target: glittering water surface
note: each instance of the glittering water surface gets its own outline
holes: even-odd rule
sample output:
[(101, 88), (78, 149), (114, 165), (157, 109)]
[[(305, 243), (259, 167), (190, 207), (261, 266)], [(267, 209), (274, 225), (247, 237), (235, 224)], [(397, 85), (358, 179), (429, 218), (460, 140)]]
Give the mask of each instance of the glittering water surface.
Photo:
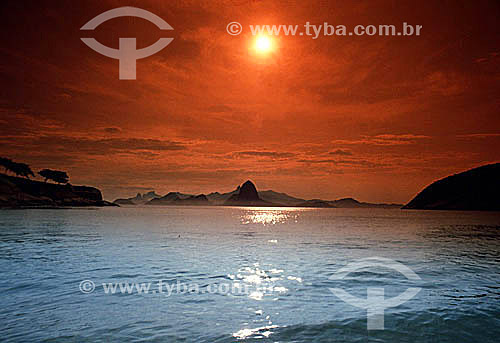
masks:
[[(210, 208), (142, 207), (57, 210), (0, 210), (0, 341), (8, 342), (220, 342), (498, 342), (500, 328), (500, 213), (438, 212), (370, 209)], [(367, 298), (367, 287), (383, 287), (387, 298), (397, 296), (410, 287), (420, 287), (421, 291), (408, 302), (385, 310), (385, 330), (367, 330), (366, 310), (347, 304), (335, 296), (328, 288), (340, 288), (359, 298)], [(118, 282), (153, 283), (152, 291), (159, 280), (172, 285), (187, 285), (200, 288), (225, 286), (244, 288), (245, 292), (219, 292), (125, 293), (106, 294), (103, 284)], [(374, 256), (393, 259), (411, 268), (422, 280), (408, 280), (400, 273), (391, 269), (360, 270), (341, 280), (329, 279), (333, 274), (351, 262)], [(78, 289), (82, 280), (91, 280), (97, 285), (93, 292), (86, 294)]]

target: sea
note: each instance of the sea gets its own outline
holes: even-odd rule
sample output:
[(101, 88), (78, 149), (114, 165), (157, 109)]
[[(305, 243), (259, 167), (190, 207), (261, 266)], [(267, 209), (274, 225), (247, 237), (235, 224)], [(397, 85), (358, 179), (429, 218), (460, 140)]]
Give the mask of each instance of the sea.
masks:
[(451, 342), (500, 342), (500, 212), (423, 211), (392, 209), (345, 209), (141, 206), (143, 207), (0, 210), (0, 342), (288, 342)]

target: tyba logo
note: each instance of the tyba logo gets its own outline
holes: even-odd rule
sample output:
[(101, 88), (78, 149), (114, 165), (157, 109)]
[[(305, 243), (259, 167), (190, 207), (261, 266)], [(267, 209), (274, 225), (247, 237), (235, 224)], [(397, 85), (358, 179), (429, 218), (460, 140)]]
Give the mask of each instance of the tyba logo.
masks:
[[(136, 60), (150, 56), (160, 51), (172, 42), (173, 38), (161, 38), (153, 44), (145, 48), (139, 49), (136, 48), (136, 38), (119, 38), (119, 49), (114, 49), (103, 45), (93, 38), (80, 38), (85, 44), (97, 52), (105, 56), (119, 60), (119, 80), (136, 80)], [(121, 17), (138, 17), (149, 21), (156, 25), (160, 30), (174, 30), (171, 26), (161, 18), (151, 12), (141, 9), (133, 7), (120, 7), (105, 12), (95, 17), (81, 27), (81, 30), (93, 30), (102, 23), (114, 18)]]
[[(330, 288), (330, 291), (343, 301), (359, 308), (367, 309), (367, 330), (384, 330), (384, 309), (398, 306), (412, 299), (422, 288), (414, 287), (409, 288), (402, 293), (395, 297), (386, 299), (384, 296), (384, 288), (378, 287), (367, 287), (367, 299), (358, 298), (348, 293), (344, 290), (339, 288)], [(406, 266), (396, 261), (390, 259), (378, 257), (371, 257), (353, 262), (347, 265), (339, 270), (328, 279), (333, 280), (343, 280), (349, 273), (376, 268), (389, 268), (397, 271), (404, 275), (408, 280), (421, 280), (421, 278), (412, 270)]]

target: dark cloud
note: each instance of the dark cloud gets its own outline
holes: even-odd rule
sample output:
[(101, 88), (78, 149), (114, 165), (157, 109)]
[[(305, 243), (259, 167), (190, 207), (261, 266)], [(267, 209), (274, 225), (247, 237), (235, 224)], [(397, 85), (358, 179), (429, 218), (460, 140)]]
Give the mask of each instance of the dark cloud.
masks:
[(227, 112), (233, 111), (232, 110), (232, 108), (226, 105), (220, 104), (216, 105), (213, 105), (207, 108), (209, 109), (206, 109), (210, 112), (218, 113)]
[(328, 152), (330, 153), (328, 154), (333, 155), (350, 156), (354, 154), (352, 152), (347, 150), (338, 149), (336, 150)]
[(342, 140), (335, 140), (331, 142), (335, 144), (354, 145), (358, 145), (362, 144), (366, 145), (385, 146), (389, 146), (408, 145), (417, 143), (417, 141), (425, 139), (430, 139), (431, 137), (426, 135), (404, 134), (378, 134), (380, 135), (368, 136), (364, 136), (360, 139)]
[(500, 133), (474, 133), (476, 134), (471, 134), (459, 135), (456, 137), (461, 138), (477, 138), (481, 139), (488, 138), (496, 138), (500, 137)]
[(325, 164), (336, 163), (336, 160), (330, 159), (301, 159), (296, 162), (303, 163), (320, 164)]
[(104, 132), (111, 134), (116, 134), (121, 132), (122, 130), (120, 128), (114, 127), (107, 127), (109, 128), (104, 128)]
[(232, 153), (237, 156), (259, 157), (280, 158), (278, 159), (285, 158), (289, 158), (295, 156), (295, 154), (293, 153), (287, 152), (267, 151), (242, 151), (238, 152)]
[(178, 142), (174, 142), (165, 140), (152, 139), (132, 138), (89, 139), (82, 138), (63, 137), (40, 137), (37, 142), (41, 146), (48, 145), (66, 147), (73, 145), (80, 151), (85, 152), (99, 154), (105, 154), (114, 151), (120, 151), (122, 152), (138, 150), (163, 151), (168, 151), (185, 150), (186, 146)]
[(13, 141), (4, 141), (5, 147), (20, 150), (24, 149), (49, 151), (55, 154), (63, 153), (67, 154), (72, 153), (96, 155), (104, 155), (116, 153), (124, 153), (141, 151), (160, 152), (185, 150), (186, 146), (179, 142), (165, 140), (134, 138), (116, 138), (94, 139), (78, 137), (58, 136), (47, 136), (20, 138)]
[(386, 164), (382, 163), (377, 163), (369, 161), (363, 160), (344, 160), (324, 159), (302, 159), (297, 161), (301, 163), (314, 164), (332, 164), (338, 166), (342, 166), (347, 167), (351, 166), (366, 167), (379, 167), (386, 166)]

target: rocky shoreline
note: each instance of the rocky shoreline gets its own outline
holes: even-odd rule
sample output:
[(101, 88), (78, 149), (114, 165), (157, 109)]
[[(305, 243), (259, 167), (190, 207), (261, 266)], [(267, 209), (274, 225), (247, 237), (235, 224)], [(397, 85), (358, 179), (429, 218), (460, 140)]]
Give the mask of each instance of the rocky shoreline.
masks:
[(104, 200), (103, 200), (101, 191), (97, 188), (85, 186), (74, 186), (70, 184), (63, 185), (31, 180), (25, 178), (15, 177), (4, 174), (0, 174), (0, 208), (54, 208), (77, 207), (88, 207), (119, 206)]

